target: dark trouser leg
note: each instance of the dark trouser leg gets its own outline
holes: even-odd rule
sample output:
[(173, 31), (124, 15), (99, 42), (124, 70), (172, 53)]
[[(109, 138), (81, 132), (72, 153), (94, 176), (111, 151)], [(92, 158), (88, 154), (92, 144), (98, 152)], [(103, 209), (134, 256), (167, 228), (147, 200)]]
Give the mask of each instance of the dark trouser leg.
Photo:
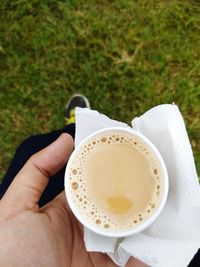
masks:
[(195, 267), (200, 266), (200, 248), (188, 266), (189, 267)]
[[(11, 183), (14, 178), (29, 158), (35, 153), (46, 147), (54, 141), (64, 132), (69, 133), (74, 139), (75, 131), (75, 124), (71, 124), (66, 126), (61, 130), (54, 131), (50, 133), (32, 136), (27, 139), (20, 145), (16, 151), (15, 155), (8, 169), (7, 173), (6, 173), (0, 186), (0, 199), (2, 197)], [(51, 178), (44, 192), (41, 197), (39, 204), (41, 207), (50, 201), (61, 192), (64, 188), (64, 176), (65, 166), (55, 175)]]

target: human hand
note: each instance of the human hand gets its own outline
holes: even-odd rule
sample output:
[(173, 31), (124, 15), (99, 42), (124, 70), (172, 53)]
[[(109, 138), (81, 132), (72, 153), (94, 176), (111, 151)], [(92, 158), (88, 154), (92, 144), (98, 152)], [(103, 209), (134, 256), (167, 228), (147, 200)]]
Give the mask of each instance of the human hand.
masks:
[[(73, 140), (69, 134), (62, 134), (54, 143), (32, 156), (17, 175), (0, 202), (0, 266), (7, 267), (65, 267), (117, 267), (106, 254), (94, 252), (87, 252), (84, 245), (83, 236), (83, 230), (82, 226), (73, 215), (67, 203), (64, 192), (59, 195), (52, 201), (40, 209), (38, 203), (42, 193), (48, 183), (50, 177), (59, 171), (67, 162), (73, 149)], [(125, 267), (141, 267), (146, 266), (142, 263), (132, 257)]]

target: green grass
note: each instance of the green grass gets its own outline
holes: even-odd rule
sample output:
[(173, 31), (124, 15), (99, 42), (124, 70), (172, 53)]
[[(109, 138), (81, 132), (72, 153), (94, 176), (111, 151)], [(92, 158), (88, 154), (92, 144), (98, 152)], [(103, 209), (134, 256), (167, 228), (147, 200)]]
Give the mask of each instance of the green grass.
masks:
[(200, 6), (197, 1), (153, 0), (137, 0), (102, 1), (82, 0), (77, 1), (41, 0), (0, 0), (0, 7), (0, 153), (0, 178), (4, 174), (16, 148), (25, 137), (37, 133), (43, 133), (63, 126), (63, 108), (68, 98), (75, 92), (85, 94), (90, 100), (93, 108), (98, 110), (113, 118), (128, 122), (135, 116), (138, 116), (157, 104), (175, 102), (179, 107), (184, 117), (194, 153), (198, 172), (200, 174), (200, 79)]

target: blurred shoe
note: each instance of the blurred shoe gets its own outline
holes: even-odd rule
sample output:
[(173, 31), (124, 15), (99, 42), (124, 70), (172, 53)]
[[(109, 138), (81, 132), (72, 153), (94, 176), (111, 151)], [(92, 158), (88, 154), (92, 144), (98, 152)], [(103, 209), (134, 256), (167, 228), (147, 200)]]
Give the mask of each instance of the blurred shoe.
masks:
[(75, 108), (77, 107), (86, 108), (90, 108), (90, 104), (88, 99), (84, 96), (83, 95), (75, 94), (68, 102), (66, 106), (65, 113), (65, 117), (66, 125), (73, 123), (75, 123)]

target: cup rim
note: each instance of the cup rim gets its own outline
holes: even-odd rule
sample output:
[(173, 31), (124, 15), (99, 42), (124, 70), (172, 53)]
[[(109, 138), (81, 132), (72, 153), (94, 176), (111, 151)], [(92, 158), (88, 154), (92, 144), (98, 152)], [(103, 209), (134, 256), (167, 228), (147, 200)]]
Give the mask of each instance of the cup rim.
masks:
[[(144, 230), (152, 224), (158, 217), (162, 211), (165, 205), (167, 199), (169, 187), (169, 182), (167, 170), (166, 166), (162, 157), (160, 153), (154, 144), (145, 136), (139, 132), (131, 128), (119, 127), (108, 127), (96, 131), (92, 133), (82, 140), (74, 150), (71, 155), (66, 166), (64, 183), (65, 185), (65, 192), (68, 203), (73, 213), (78, 220), (86, 227), (93, 232), (100, 235), (110, 237), (124, 237), (139, 233)], [(104, 232), (103, 230), (95, 228), (82, 218), (79, 213), (72, 201), (72, 200), (68, 184), (68, 180), (70, 168), (72, 162), (79, 152), (80, 148), (92, 138), (102, 133), (110, 132), (108, 131), (118, 131), (127, 132), (142, 139), (142, 141), (150, 147), (160, 164), (162, 170), (163, 176), (162, 175), (163, 183), (163, 193), (158, 207), (156, 211), (148, 218), (144, 222), (137, 226), (132, 229), (117, 232), (109, 232), (108, 230)]]

